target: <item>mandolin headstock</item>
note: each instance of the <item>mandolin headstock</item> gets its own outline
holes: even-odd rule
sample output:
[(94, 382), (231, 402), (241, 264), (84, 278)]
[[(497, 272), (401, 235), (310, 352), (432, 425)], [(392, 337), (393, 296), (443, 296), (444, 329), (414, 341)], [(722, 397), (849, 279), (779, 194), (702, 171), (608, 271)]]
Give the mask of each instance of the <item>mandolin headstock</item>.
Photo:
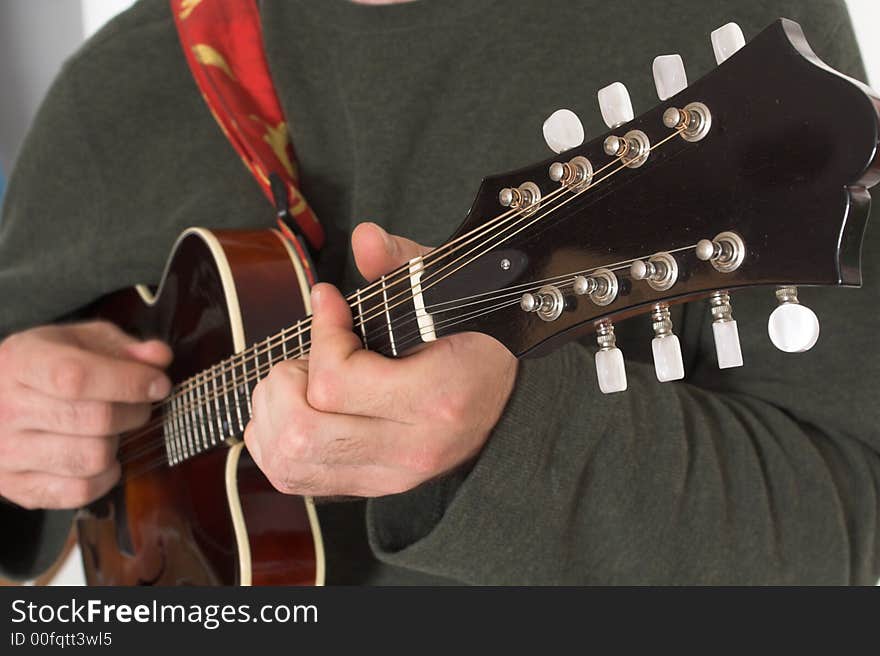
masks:
[(726, 26), (712, 35), (720, 66), (687, 87), (679, 58), (666, 56), (654, 62), (661, 104), (634, 119), (622, 84), (600, 91), (601, 110), (611, 130), (582, 145), (582, 128), (570, 112), (556, 112), (545, 125), (545, 137), (558, 155), (522, 169), (486, 178), (463, 225), (443, 248), (449, 254), (424, 261), (419, 292), (435, 335), (472, 330), (490, 334), (519, 356), (545, 350), (589, 331), (598, 331), (601, 349), (597, 358), (604, 392), (626, 387), (613, 338), (613, 322), (640, 313), (653, 313), (658, 378), (680, 379), (680, 352), (668, 321), (668, 304), (710, 297), (722, 366), (737, 366), (738, 347), (727, 291), (743, 287), (776, 286), (780, 304), (770, 323), (771, 337), (782, 350), (807, 350), (819, 334), (814, 314), (796, 302), (798, 285), (857, 286), (861, 284), (860, 249), (871, 200), (867, 190), (880, 179), (877, 150), (880, 101), (867, 87), (830, 69), (814, 55), (797, 23), (781, 18), (743, 47), (737, 26)]

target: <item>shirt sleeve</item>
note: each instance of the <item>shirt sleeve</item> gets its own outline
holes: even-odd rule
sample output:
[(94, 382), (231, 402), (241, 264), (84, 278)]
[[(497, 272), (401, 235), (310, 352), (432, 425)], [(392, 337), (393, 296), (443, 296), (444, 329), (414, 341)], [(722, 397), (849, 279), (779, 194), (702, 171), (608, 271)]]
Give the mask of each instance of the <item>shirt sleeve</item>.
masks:
[[(875, 584), (880, 574), (880, 542), (878, 538), (878, 482), (880, 478), (880, 414), (873, 382), (880, 374), (880, 352), (876, 347), (876, 309), (880, 303), (880, 228), (869, 224), (863, 251), (863, 289), (802, 289), (801, 301), (815, 310), (823, 325), (819, 342), (809, 353), (793, 355), (775, 351), (766, 335), (767, 316), (776, 304), (771, 289), (738, 292), (732, 296), (746, 367), (720, 372), (716, 367), (709, 315), (703, 304), (689, 304), (675, 319), (686, 354), (686, 381), (660, 385), (649, 362), (627, 362), (629, 391), (604, 397), (598, 391), (591, 349), (575, 342), (542, 359), (525, 362), (506, 410), (478, 459), (469, 468), (402, 494), (374, 500), (368, 505), (368, 527), (373, 550), (385, 562), (477, 584), (570, 583), (593, 584)], [(818, 52), (842, 72), (864, 79), (850, 24), (841, 3), (808, 3), (828, 14), (811, 18)]]
[(3, 537), (0, 541), (0, 577), (20, 581), (33, 578), (50, 567), (57, 559), (66, 542), (71, 527), (72, 511), (28, 511), (0, 502), (0, 524), (3, 528)]

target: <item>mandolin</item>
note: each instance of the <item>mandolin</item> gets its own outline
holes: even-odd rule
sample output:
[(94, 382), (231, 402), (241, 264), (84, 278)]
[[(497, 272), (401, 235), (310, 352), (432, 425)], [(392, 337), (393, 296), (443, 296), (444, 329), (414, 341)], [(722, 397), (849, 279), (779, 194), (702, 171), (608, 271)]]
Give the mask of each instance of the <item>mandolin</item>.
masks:
[[(786, 352), (808, 350), (818, 338), (818, 320), (798, 299), (799, 285), (860, 286), (860, 249), (870, 206), (869, 188), (880, 179), (878, 145), (880, 100), (865, 86), (832, 70), (813, 54), (797, 24), (781, 18), (746, 45), (739, 28), (731, 23), (711, 34), (719, 67), (689, 86), (678, 55), (658, 56), (653, 67), (661, 104), (635, 119), (625, 87), (617, 82), (599, 91), (600, 108), (610, 131), (585, 144), (579, 121), (567, 110), (556, 111), (544, 125), (545, 138), (557, 156), (515, 171), (486, 178), (463, 224), (444, 245), (347, 296), (363, 347), (396, 358), (419, 344), (468, 330), (489, 334), (519, 357), (535, 355), (594, 332), (598, 387), (607, 394), (626, 390), (624, 358), (615, 341), (614, 322), (649, 312), (654, 330), (653, 350), (658, 380), (671, 381), (684, 377), (680, 345), (669, 315), (670, 304), (708, 300), (721, 368), (743, 364), (729, 293), (740, 287), (769, 286), (778, 303), (768, 323), (772, 343)], [(77, 529), (88, 583), (99, 585), (179, 585), (322, 584), (326, 574), (318, 514), (312, 499), (277, 493), (244, 450), (241, 436), (250, 417), (252, 391), (275, 363), (307, 354), (310, 346), (309, 287), (301, 261), (288, 241), (276, 230), (213, 232), (192, 227), (178, 239), (157, 290), (143, 286), (113, 294), (97, 303), (97, 315), (140, 337), (159, 337), (175, 352), (171, 396), (155, 406), (149, 424), (120, 438), (121, 481), (109, 494), (77, 513)]]

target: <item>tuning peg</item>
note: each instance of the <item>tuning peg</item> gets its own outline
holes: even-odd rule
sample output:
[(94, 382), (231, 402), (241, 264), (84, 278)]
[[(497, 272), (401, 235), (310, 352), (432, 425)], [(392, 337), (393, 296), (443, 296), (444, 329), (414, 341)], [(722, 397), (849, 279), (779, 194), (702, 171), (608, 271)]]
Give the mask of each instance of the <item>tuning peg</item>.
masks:
[(599, 387), (602, 393), (607, 394), (624, 391), (628, 388), (625, 367), (622, 353), (620, 349), (616, 347), (616, 341), (613, 324), (606, 319), (597, 324), (597, 341), (600, 348), (595, 355), (595, 362)]
[(722, 63), (745, 45), (745, 39), (741, 28), (735, 23), (731, 22), (713, 31), (710, 36), (711, 41), (716, 60), (719, 65)]
[(685, 89), (688, 83), (686, 73), (681, 56), (677, 54), (662, 55), (655, 58), (653, 64), (653, 75), (659, 100), (664, 101)]
[(652, 344), (652, 349), (657, 379), (662, 382), (684, 379), (684, 370), (682, 354), (679, 339), (672, 331), (672, 322), (670, 316), (668, 303), (659, 303), (654, 306), (652, 313), (653, 327), (655, 334)]
[(796, 287), (781, 287), (776, 290), (776, 295), (779, 305), (770, 315), (768, 323), (768, 333), (773, 344), (780, 350), (791, 353), (803, 352), (812, 348), (818, 340), (820, 329), (818, 318), (812, 310), (799, 302)]
[(598, 95), (598, 99), (601, 112), (604, 121), (609, 128), (614, 129), (625, 123), (633, 120), (634, 116), (632, 105), (629, 94), (625, 86), (619, 82), (615, 82), (599, 90)]
[(543, 134), (548, 147), (556, 154), (579, 146), (584, 142), (585, 133), (581, 122), (575, 113), (568, 109), (559, 109), (552, 113), (543, 123)]
[(664, 291), (670, 289), (678, 279), (679, 272), (676, 260), (670, 253), (663, 252), (652, 255), (647, 261), (639, 260), (634, 260), (629, 269), (631, 277), (635, 280), (645, 280), (651, 288), (657, 291)]
[(719, 368), (723, 369), (743, 366), (743, 361), (741, 347), (738, 334), (737, 323), (732, 317), (732, 309), (728, 292), (723, 291), (716, 291), (710, 298), (710, 308), (713, 320), (712, 325), (718, 363)]

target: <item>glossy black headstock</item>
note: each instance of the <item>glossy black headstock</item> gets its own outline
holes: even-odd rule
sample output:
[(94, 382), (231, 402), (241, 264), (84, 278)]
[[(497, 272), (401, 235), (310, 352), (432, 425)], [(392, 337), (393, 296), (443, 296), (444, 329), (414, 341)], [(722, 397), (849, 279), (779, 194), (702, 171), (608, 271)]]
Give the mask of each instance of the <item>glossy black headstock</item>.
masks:
[[(797, 24), (781, 18), (709, 74), (650, 111), (584, 145), (525, 168), (485, 179), (465, 222), (453, 238), (468, 244), (451, 257), (465, 256), (440, 274), (447, 261), (426, 266), (426, 277), (437, 281), (423, 290), (427, 307), (449, 307), (457, 300), (471, 298), (469, 312), (434, 316), (437, 334), (474, 330), (492, 335), (518, 355), (549, 346), (581, 333), (603, 318), (618, 319), (649, 310), (654, 304), (703, 297), (715, 290), (761, 285), (860, 285), (860, 245), (871, 201), (867, 189), (880, 179), (878, 152), (878, 101), (867, 88), (827, 67), (814, 55)], [(533, 181), (545, 200), (561, 188), (547, 174), (552, 162), (567, 162), (577, 156), (587, 157), (596, 173), (590, 187), (581, 193), (564, 190), (525, 216), (521, 214), (508, 221), (495, 219), (507, 210), (499, 204), (499, 191)], [(726, 274), (696, 257), (695, 244), (727, 230), (741, 236), (745, 249), (742, 265)], [(711, 127), (704, 139), (690, 143), (663, 124), (664, 111), (702, 102), (711, 111)], [(660, 252), (672, 252), (678, 268), (677, 281), (667, 290), (657, 290), (630, 275), (629, 262)], [(638, 168), (625, 167), (604, 152), (603, 143), (610, 134), (622, 136), (632, 130), (643, 130), (653, 147), (646, 162)], [(619, 286), (617, 298), (605, 307), (571, 291), (573, 275), (601, 268), (613, 268)], [(560, 317), (547, 322), (519, 307), (521, 293), (536, 290), (541, 280), (559, 286), (566, 302)]]

